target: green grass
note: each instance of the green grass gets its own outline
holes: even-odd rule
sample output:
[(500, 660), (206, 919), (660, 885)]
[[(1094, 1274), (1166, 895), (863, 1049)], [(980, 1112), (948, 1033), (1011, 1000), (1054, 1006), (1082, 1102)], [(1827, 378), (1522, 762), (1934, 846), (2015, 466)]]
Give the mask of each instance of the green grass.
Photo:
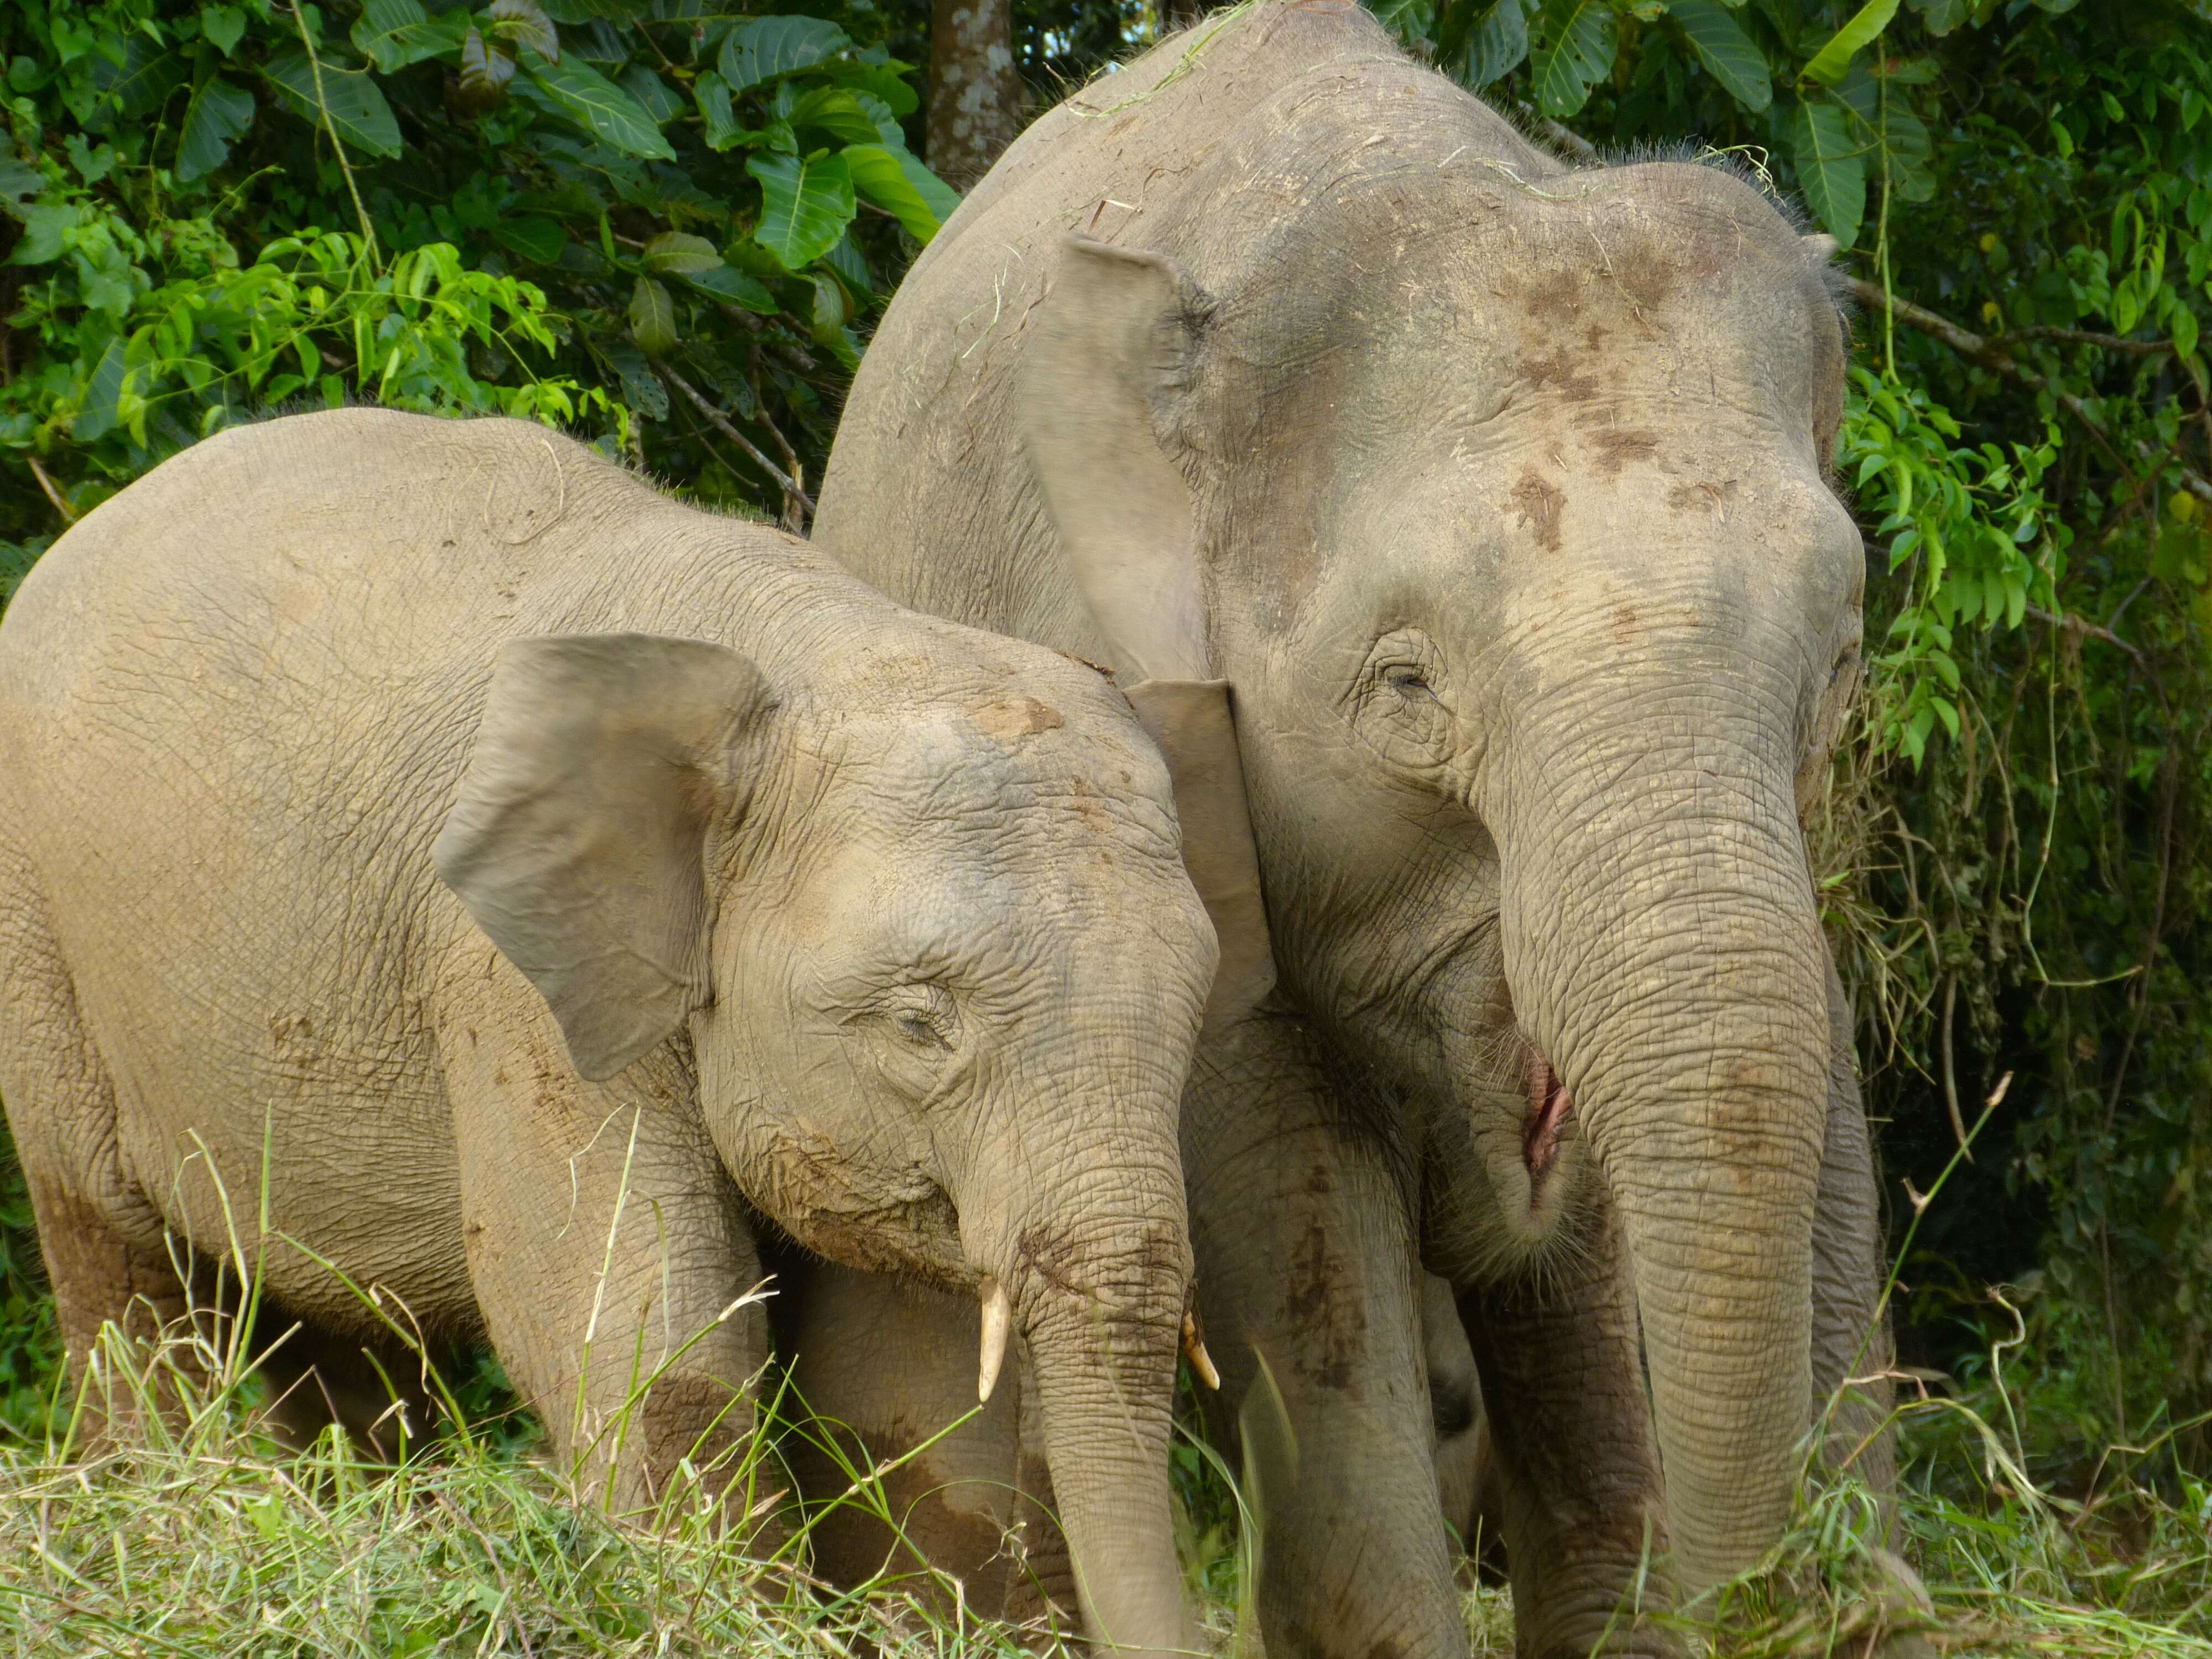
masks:
[[(305, 1656), (759, 1655), (861, 1659), (871, 1654), (990, 1659), (1022, 1651), (1023, 1632), (933, 1611), (915, 1583), (884, 1581), (848, 1595), (813, 1579), (787, 1527), (749, 1539), (697, 1486), (675, 1491), (647, 1514), (611, 1518), (580, 1494), (499, 1401), (495, 1371), (455, 1391), (465, 1417), (398, 1470), (366, 1466), (334, 1432), (301, 1456), (284, 1454), (254, 1427), (251, 1375), (186, 1335), (151, 1352), (111, 1344), (106, 1373), (127, 1401), (169, 1389), (174, 1402), (88, 1460), (73, 1455), (74, 1395), (57, 1396), (51, 1437), (0, 1449), (0, 1654), (228, 1659)], [(1718, 1628), (1673, 1616), (1689, 1646), (1748, 1659), (1862, 1652), (1871, 1633), (1916, 1630), (1947, 1654), (2212, 1656), (2212, 1491), (2186, 1480), (2165, 1495), (2121, 1480), (2087, 1509), (2029, 1485), (2010, 1429), (1966, 1402), (1934, 1401), (1906, 1409), (1913, 1471), (1903, 1504), (1904, 1530), (1935, 1600), (1923, 1610), (1880, 1571), (1872, 1502), (1850, 1486), (1808, 1492), (1800, 1524), (1762, 1571), (1727, 1588)], [(1237, 1647), (1237, 1501), (1218, 1462), (1194, 1450), (1178, 1462), (1184, 1553), (1216, 1650)], [(1470, 1635), (1480, 1659), (1511, 1653), (1510, 1592), (1487, 1585), (1468, 1595)], [(197, 1385), (180, 1360), (216, 1370), (216, 1382)], [(768, 1462), (738, 1472), (766, 1492)]]

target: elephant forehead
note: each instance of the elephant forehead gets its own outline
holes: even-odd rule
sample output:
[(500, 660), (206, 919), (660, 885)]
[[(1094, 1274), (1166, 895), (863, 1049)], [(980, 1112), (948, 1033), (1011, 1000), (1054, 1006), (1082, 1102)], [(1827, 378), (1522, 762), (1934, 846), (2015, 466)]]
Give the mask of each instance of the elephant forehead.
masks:
[(918, 829), (934, 823), (969, 830), (982, 824), (1004, 834), (1097, 835), (1165, 840), (1174, 820), (1164, 768), (1155, 753), (1119, 734), (1073, 727), (1058, 706), (1028, 693), (998, 690), (960, 708), (940, 708), (917, 714), (851, 716), (837, 721), (821, 752), (845, 782), (859, 787), (888, 821)]

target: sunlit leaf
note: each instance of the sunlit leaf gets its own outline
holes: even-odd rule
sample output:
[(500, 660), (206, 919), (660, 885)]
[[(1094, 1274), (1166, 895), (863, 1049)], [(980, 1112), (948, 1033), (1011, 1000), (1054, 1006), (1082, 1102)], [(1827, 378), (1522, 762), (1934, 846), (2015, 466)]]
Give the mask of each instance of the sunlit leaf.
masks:
[(750, 20), (732, 29), (724, 41), (716, 64), (720, 75), (733, 92), (740, 92), (769, 79), (820, 64), (852, 44), (843, 28), (824, 20), (800, 15), (776, 15)]
[(960, 196), (905, 149), (865, 144), (850, 146), (842, 152), (854, 185), (863, 197), (895, 215), (903, 227), (921, 242), (927, 244), (958, 206)]
[(1872, 42), (1887, 27), (1898, 10), (1899, 0), (1868, 0), (1856, 14), (1848, 20), (1805, 66), (1804, 76), (1830, 86), (1839, 84), (1856, 53)]
[(819, 153), (805, 160), (781, 155), (756, 155), (747, 160), (747, 171), (762, 184), (765, 207), (755, 237), (787, 270), (798, 271), (822, 257), (843, 233), (857, 212), (854, 179), (844, 155)]
[(1547, 0), (1539, 15), (1544, 38), (1534, 51), (1531, 64), (1538, 104), (1547, 114), (1560, 119), (1577, 112), (1587, 100), (1591, 88), (1612, 71), (1616, 52), (1616, 15), (1607, 0)]
[(631, 95), (572, 55), (556, 64), (526, 47), (520, 55), (524, 74), (548, 104), (580, 126), (621, 153), (647, 159), (672, 160), (675, 153), (647, 112)]

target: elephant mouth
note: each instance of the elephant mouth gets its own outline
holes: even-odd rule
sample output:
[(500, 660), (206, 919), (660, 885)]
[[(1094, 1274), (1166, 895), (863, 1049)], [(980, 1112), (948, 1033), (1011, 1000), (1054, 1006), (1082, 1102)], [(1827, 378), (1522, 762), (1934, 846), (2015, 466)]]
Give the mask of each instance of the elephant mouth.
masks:
[(1532, 1182), (1547, 1173), (1558, 1158), (1562, 1127), (1573, 1110), (1572, 1099), (1550, 1065), (1532, 1046), (1528, 1051), (1528, 1115), (1522, 1138), (1522, 1157)]

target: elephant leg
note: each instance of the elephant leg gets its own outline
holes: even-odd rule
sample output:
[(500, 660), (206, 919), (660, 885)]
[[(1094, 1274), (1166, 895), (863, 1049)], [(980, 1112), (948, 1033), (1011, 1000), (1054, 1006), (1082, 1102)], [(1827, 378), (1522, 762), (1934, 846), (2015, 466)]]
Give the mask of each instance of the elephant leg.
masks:
[[(16, 1156), (24, 1173), (70, 1375), (87, 1388), (81, 1446), (123, 1437), (147, 1404), (173, 1417), (205, 1393), (212, 1380), (207, 1360), (217, 1349), (222, 1285), (211, 1263), (191, 1255), (182, 1239), (166, 1237), (161, 1218), (125, 1174), (119, 1149), (117, 1091), (78, 1008), (73, 977), (47, 923), (28, 865), (0, 846), (0, 1083)], [(106, 1364), (88, 1369), (108, 1324), (137, 1343), (153, 1344), (169, 1336), (144, 1397)]]
[[(988, 1402), (976, 1409), (980, 1310), (974, 1301), (824, 1262), (807, 1266), (794, 1308), (781, 1310), (803, 1427), (788, 1443), (787, 1460), (811, 1510), (809, 1533), (816, 1570), (833, 1583), (851, 1588), (887, 1573), (926, 1575), (914, 1588), (948, 1613), (954, 1599), (950, 1586), (930, 1572), (959, 1582), (958, 1599), (969, 1611), (1018, 1622), (1039, 1618), (1072, 1632), (1077, 1601), (1066, 1545), (1054, 1522), (1049, 1478), (1040, 1454), (1023, 1451), (1022, 1407), (1033, 1395), (1019, 1339)], [(882, 1468), (860, 1493), (853, 1487)], [(972, 1420), (943, 1432), (974, 1411)]]
[(1468, 1652), (1468, 1637), (1438, 1510), (1431, 1413), (1423, 1375), (1408, 1160), (1385, 1142), (1382, 1105), (1363, 1115), (1354, 1091), (1331, 1072), (1311, 1031), (1290, 1016), (1267, 1012), (1221, 1032), (1202, 1049), (1185, 1092), (1183, 1161), (1191, 1199), (1200, 1314), (1223, 1387), (1212, 1409), (1218, 1431), (1235, 1423), (1261, 1520), (1258, 1613), (1269, 1659), (1453, 1659)]
[[(555, 1452), (586, 1487), (622, 1510), (652, 1504), (667, 1493), (685, 1459), (712, 1485), (726, 1486), (753, 1461), (745, 1455), (754, 1424), (749, 1386), (768, 1358), (766, 1320), (759, 1305), (732, 1306), (763, 1275), (750, 1229), (696, 1109), (688, 1057), (665, 1046), (603, 1084), (587, 1084), (574, 1073), (550, 1014), (520, 976), (483, 945), (477, 982), (439, 1011), (439, 1042), (455, 1129), (468, 1273), (486, 1332), (513, 1383), (540, 1415)], [(726, 1499), (739, 1515), (752, 1494), (732, 1489)]]
[(1454, 1549), (1474, 1560), (1497, 1540), (1502, 1519), (1497, 1510), (1495, 1482), (1486, 1476), (1495, 1455), (1488, 1451), (1479, 1376), (1449, 1281), (1436, 1274), (1425, 1273), (1421, 1300), (1423, 1348), (1435, 1437), (1435, 1468), (1443, 1515)]
[(1664, 1499), (1639, 1357), (1638, 1327), (1618, 1232), (1608, 1208), (1584, 1218), (1583, 1237), (1538, 1275), (1510, 1283), (1462, 1286), (1457, 1306), (1477, 1363), (1516, 1611), (1517, 1653), (1524, 1659), (1581, 1659), (1593, 1652), (1661, 1655), (1673, 1650), (1665, 1638), (1638, 1616), (1637, 1602), (1656, 1612), (1669, 1597), (1656, 1564), (1666, 1547)]
[(1828, 974), (1831, 1060), (1829, 1107), (1813, 1241), (1812, 1409), (1816, 1420), (1834, 1404), (1821, 1448), (1831, 1467), (1846, 1466), (1884, 1500), (1887, 1529), (1894, 1529), (1895, 1449), (1892, 1423), (1893, 1346), (1887, 1311), (1877, 1312), (1885, 1277), (1877, 1173), (1856, 1067), (1850, 1003), (1832, 961)]

